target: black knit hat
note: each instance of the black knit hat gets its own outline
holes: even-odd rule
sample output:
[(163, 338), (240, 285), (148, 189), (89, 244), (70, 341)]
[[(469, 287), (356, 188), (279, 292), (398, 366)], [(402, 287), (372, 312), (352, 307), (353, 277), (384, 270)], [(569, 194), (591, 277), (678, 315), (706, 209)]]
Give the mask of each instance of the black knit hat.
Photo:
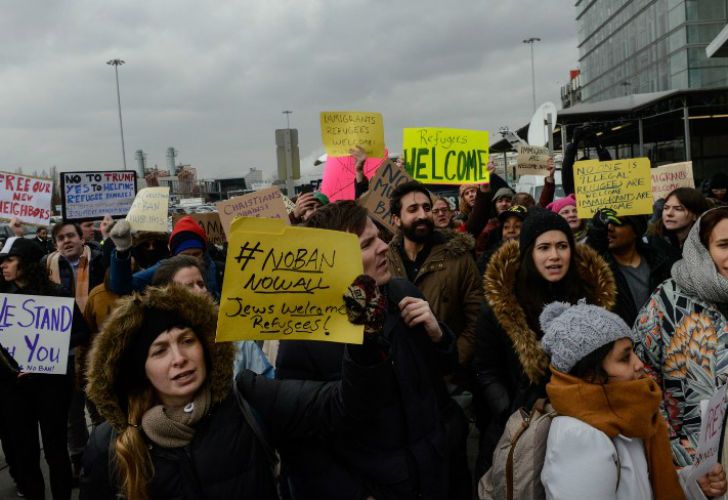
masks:
[(543, 208), (535, 207), (528, 210), (528, 214), (523, 223), (520, 234), (519, 241), (522, 258), (525, 254), (524, 250), (532, 245), (539, 236), (544, 233), (553, 230), (557, 230), (563, 232), (567, 237), (571, 248), (574, 249), (575, 245), (573, 233), (565, 219), (561, 216)]
[(648, 226), (648, 217), (643, 215), (635, 215), (633, 216), (623, 216), (619, 218), (624, 224), (632, 226), (633, 229), (638, 240), (646, 233)]
[(143, 321), (135, 335), (120, 358), (119, 371), (116, 387), (117, 393), (121, 396), (126, 395), (145, 385), (146, 376), (145, 365), (150, 346), (161, 333), (176, 327), (183, 328), (190, 327), (183, 319), (167, 311), (154, 308), (145, 308)]
[(0, 252), (0, 261), (1, 261), (8, 257), (15, 256), (23, 258), (25, 262), (39, 262), (45, 253), (40, 245), (31, 239), (26, 239), (22, 237), (12, 237), (7, 239)]

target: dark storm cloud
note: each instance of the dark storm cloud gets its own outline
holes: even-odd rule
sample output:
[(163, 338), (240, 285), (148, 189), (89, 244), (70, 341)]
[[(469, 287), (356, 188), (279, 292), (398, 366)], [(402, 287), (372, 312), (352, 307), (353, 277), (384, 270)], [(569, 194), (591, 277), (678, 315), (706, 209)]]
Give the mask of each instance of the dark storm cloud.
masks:
[(284, 108), (293, 110), (292, 125), (300, 130), (300, 152), (307, 165), (321, 152), (318, 115), (321, 110), (350, 109), (383, 112), (389, 150), (401, 149), (401, 127), (425, 125), (488, 129), (493, 136), (500, 125), (522, 126), (532, 113), (529, 51), (522, 38), (539, 35), (544, 41), (536, 46), (538, 101), (558, 101), (559, 89), (577, 60), (572, 0), (461, 1), (448, 3), (432, 1), (313, 1), (228, 2), (164, 1), (149, 2), (72, 0), (67, 2), (14, 2), (6, 5), (1, 19), (0, 76), (4, 91), (0, 94), (1, 138), (0, 169), (24, 168), (25, 172), (57, 165), (60, 170), (120, 167), (120, 151), (113, 70), (104, 61), (118, 56), (128, 62), (119, 69), (128, 164), (133, 167), (133, 151), (143, 148), (150, 164), (164, 164), (166, 146), (177, 147), (180, 161), (196, 166), (201, 177), (243, 174), (250, 166), (275, 171), (273, 129), (285, 127)]

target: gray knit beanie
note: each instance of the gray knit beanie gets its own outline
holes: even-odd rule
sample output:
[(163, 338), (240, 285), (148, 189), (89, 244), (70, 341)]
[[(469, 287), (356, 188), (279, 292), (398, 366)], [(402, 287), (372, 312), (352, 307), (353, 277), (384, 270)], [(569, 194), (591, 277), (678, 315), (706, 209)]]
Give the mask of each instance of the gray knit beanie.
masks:
[(560, 371), (567, 373), (582, 359), (599, 348), (614, 341), (624, 338), (634, 339), (633, 332), (619, 316), (601, 307), (587, 304), (584, 298), (575, 305), (563, 302), (554, 302), (545, 306), (540, 316), (540, 322), (544, 335), (541, 342), (545, 352), (551, 356), (551, 364)]

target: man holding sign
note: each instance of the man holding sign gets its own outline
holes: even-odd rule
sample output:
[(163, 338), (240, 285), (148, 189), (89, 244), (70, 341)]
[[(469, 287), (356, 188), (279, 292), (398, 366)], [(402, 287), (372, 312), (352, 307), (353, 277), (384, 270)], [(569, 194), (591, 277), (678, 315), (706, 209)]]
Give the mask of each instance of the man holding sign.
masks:
[[(308, 222), (309, 227), (352, 233), (357, 236), (364, 275), (357, 278), (345, 293), (349, 321), (364, 325), (365, 343), (376, 342), (381, 350), (381, 360), (391, 359), (392, 383), (381, 387), (381, 400), (389, 402), (359, 434), (329, 443), (296, 442), (282, 449), (281, 453), (291, 484), (303, 498), (362, 498), (368, 495), (377, 498), (404, 498), (421, 490), (426, 498), (470, 498), (461, 489), (470, 490), (464, 451), (464, 437), (467, 432), (464, 416), (445, 391), (442, 375), (450, 372), (457, 363), (454, 336), (444, 324), (439, 323), (419, 290), (405, 280), (393, 278), (387, 264), (388, 245), (379, 238), (377, 229), (364, 208), (351, 201), (340, 201), (318, 209)], [(276, 375), (281, 378), (301, 378), (317, 380), (337, 380), (341, 378), (341, 361), (344, 355), (344, 345), (325, 342), (280, 342)], [(417, 462), (406, 466), (400, 446), (418, 450)], [(399, 484), (388, 484), (389, 470), (410, 470)], [(360, 450), (373, 448), (379, 465), (373, 470)], [(431, 442), (446, 442), (445, 457), (433, 449)], [(390, 423), (403, 419), (408, 438)], [(380, 431), (384, 428), (389, 429), (384, 436)]]
[(67, 420), (73, 383), (74, 368), (68, 357), (69, 350), (87, 339), (88, 331), (77, 305), (62, 287), (49, 281), (45, 268), (40, 262), (44, 252), (34, 241), (21, 238), (9, 238), (0, 252), (0, 268), (7, 286), (6, 293), (0, 295), (0, 343), (20, 367), (15, 383), (2, 386), (1, 421), (7, 424), (4, 446), (12, 464), (19, 490), (30, 498), (44, 498), (45, 483), (40, 467), (40, 447), (38, 429), (40, 425), (45, 457), (49, 467), (52, 498), (70, 498), (72, 485), (72, 470), (67, 445)]

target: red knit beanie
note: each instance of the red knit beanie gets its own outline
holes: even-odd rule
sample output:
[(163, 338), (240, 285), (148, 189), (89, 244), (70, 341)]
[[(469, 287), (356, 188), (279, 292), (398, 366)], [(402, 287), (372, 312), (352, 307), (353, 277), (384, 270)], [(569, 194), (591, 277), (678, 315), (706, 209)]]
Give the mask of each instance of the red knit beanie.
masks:
[(180, 247), (190, 248), (199, 247), (196, 245), (190, 245), (190, 240), (196, 241), (200, 243), (203, 250), (207, 249), (207, 237), (203, 228), (190, 216), (185, 216), (178, 220), (174, 226), (169, 241), (170, 250), (172, 255), (176, 255), (181, 250)]

